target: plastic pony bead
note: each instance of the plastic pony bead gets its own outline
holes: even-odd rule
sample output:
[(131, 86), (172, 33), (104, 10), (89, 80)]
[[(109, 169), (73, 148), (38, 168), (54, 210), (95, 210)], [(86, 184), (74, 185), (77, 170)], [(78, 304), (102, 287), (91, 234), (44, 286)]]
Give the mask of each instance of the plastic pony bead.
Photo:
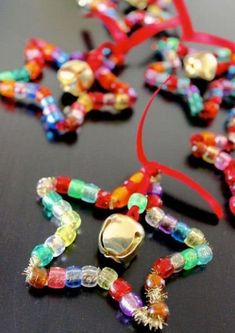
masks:
[(217, 135), (211, 132), (200, 132), (202, 133), (195, 134), (191, 136), (192, 153), (196, 158), (200, 158), (206, 163), (214, 165), (216, 169), (220, 171), (224, 174), (224, 178), (231, 192), (231, 196), (229, 202), (229, 207), (232, 214), (235, 215), (235, 162), (230, 153), (235, 149), (235, 143), (225, 136), (223, 135)]

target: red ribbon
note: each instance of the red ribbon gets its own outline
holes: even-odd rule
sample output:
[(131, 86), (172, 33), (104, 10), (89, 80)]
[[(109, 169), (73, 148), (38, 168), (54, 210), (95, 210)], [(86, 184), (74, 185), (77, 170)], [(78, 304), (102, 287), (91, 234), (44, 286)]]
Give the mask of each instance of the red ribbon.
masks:
[(179, 171), (159, 163), (155, 161), (150, 161), (147, 157), (144, 150), (143, 143), (143, 131), (146, 118), (151, 106), (154, 99), (158, 94), (161, 89), (163, 84), (166, 84), (170, 77), (166, 81), (160, 85), (158, 89), (153, 93), (146, 106), (139, 121), (136, 137), (136, 146), (137, 156), (140, 163), (151, 172), (156, 172), (157, 169), (164, 174), (173, 178), (185, 184), (196, 192), (207, 202), (219, 219), (223, 218), (223, 210), (219, 202), (206, 190), (199, 184), (191, 178), (185, 174)]

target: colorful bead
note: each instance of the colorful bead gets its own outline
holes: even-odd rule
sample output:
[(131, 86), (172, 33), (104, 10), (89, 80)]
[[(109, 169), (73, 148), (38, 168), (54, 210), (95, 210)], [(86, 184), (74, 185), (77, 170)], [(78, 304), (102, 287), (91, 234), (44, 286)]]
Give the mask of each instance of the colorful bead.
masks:
[(140, 298), (135, 294), (131, 292), (122, 297), (119, 303), (120, 308), (121, 310), (126, 316), (131, 317), (136, 309), (142, 307), (143, 305), (143, 304)]
[(130, 197), (128, 203), (128, 209), (129, 209), (134, 206), (140, 207), (139, 208), (139, 212), (140, 214), (144, 212), (147, 206), (147, 199), (145, 195), (138, 193), (133, 193)]
[(176, 226), (171, 235), (174, 239), (180, 242), (184, 242), (184, 241), (190, 232), (191, 230), (191, 228), (186, 225), (186, 224), (182, 222), (178, 222), (176, 225)]
[(50, 267), (48, 278), (48, 287), (51, 288), (56, 289), (60, 289), (64, 288), (65, 284), (66, 274), (66, 272), (64, 268), (56, 267), (52, 267), (51, 269)]
[(68, 225), (63, 225), (57, 229), (55, 234), (59, 236), (64, 242), (66, 247), (67, 247), (73, 243), (76, 237), (76, 231)]
[(42, 203), (46, 209), (51, 210), (53, 205), (57, 202), (58, 202), (63, 199), (62, 198), (59, 194), (53, 191), (49, 191), (51, 192), (47, 192), (45, 196), (42, 199)]
[(98, 193), (100, 190), (100, 188), (93, 184), (85, 184), (82, 191), (81, 195), (81, 199), (86, 202), (91, 203), (95, 203), (97, 199)]
[(175, 253), (173, 254), (169, 257), (172, 265), (173, 265), (174, 269), (174, 273), (177, 273), (184, 269), (185, 262), (184, 258), (181, 253)]
[(177, 220), (173, 217), (171, 215), (165, 214), (160, 223), (158, 228), (162, 231), (167, 234), (171, 234), (174, 231), (177, 224)]
[(81, 199), (82, 195), (82, 192), (84, 188), (85, 184), (83, 181), (76, 179), (72, 179), (69, 185), (68, 191), (68, 195), (71, 197), (79, 199)]
[(82, 272), (81, 268), (78, 266), (68, 266), (66, 270), (66, 279), (65, 283), (66, 287), (71, 288), (77, 288), (81, 286)]
[(158, 319), (160, 317), (163, 321), (167, 321), (169, 314), (169, 309), (165, 302), (158, 302), (160, 303), (151, 304), (148, 309), (148, 313), (150, 314), (151, 318)]
[(43, 267), (49, 264), (52, 260), (54, 255), (52, 249), (46, 245), (45, 244), (42, 244), (35, 246), (33, 250), (32, 249), (31, 257), (36, 257), (39, 261), (39, 266), (42, 267)]
[(225, 170), (228, 166), (230, 163), (232, 159), (232, 158), (229, 154), (224, 152), (220, 152), (215, 161), (215, 167), (220, 170)]
[(149, 209), (148, 208), (145, 218), (146, 222), (151, 226), (155, 228), (158, 228), (161, 222), (165, 215), (165, 214), (163, 210), (157, 207), (153, 207)]
[(109, 290), (114, 281), (118, 278), (118, 274), (112, 269), (108, 267), (104, 267), (99, 274), (98, 280), (98, 284), (102, 289)]
[(43, 288), (47, 285), (48, 277), (48, 273), (47, 269), (35, 267), (33, 267), (28, 275), (26, 279), (26, 282), (31, 286), (39, 289)]
[(93, 266), (83, 266), (82, 269), (81, 285), (84, 287), (88, 287), (89, 288), (94, 287), (96, 286), (98, 282), (99, 272), (100, 272), (98, 267)]
[(79, 214), (73, 210), (67, 212), (61, 216), (61, 225), (68, 226), (69, 226), (73, 229), (76, 230), (80, 227), (81, 223), (81, 218)]
[(206, 244), (195, 247), (195, 249), (197, 253), (198, 259), (198, 265), (205, 265), (209, 263), (213, 258), (213, 254), (212, 250), (210, 246)]
[(195, 267), (198, 263), (198, 258), (197, 253), (195, 249), (187, 249), (181, 252), (181, 253), (184, 258), (185, 262), (184, 268), (185, 270), (189, 270)]
[(194, 228), (191, 229), (191, 230), (184, 241), (185, 244), (190, 247), (193, 247), (207, 243), (204, 235), (201, 231), (201, 230)]
[(121, 278), (119, 278), (114, 281), (109, 290), (109, 293), (114, 300), (119, 301), (125, 295), (131, 292), (132, 291), (132, 287), (128, 282)]
[(61, 200), (59, 201), (53, 205), (52, 210), (53, 215), (58, 219), (59, 219), (67, 212), (72, 211), (72, 207), (71, 206), (68, 202), (64, 200)]
[(164, 288), (165, 286), (165, 280), (159, 275), (155, 272), (151, 272), (147, 277), (145, 283), (145, 287), (146, 289), (159, 288)]
[(170, 276), (174, 273), (174, 268), (169, 258), (167, 257), (165, 258), (161, 258), (157, 260), (153, 263), (152, 268), (154, 271), (155, 272), (164, 279), (168, 278)]
[(62, 238), (57, 235), (52, 235), (45, 241), (45, 245), (49, 247), (53, 252), (53, 256), (56, 257), (57, 257), (63, 253), (65, 249), (65, 244)]

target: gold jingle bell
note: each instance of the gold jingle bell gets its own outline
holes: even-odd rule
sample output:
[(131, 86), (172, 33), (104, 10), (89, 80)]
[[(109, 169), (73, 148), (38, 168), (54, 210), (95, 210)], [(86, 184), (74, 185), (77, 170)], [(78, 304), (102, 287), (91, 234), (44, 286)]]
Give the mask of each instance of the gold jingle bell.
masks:
[(199, 52), (191, 54), (190, 54), (186, 56), (185, 57), (183, 61), (184, 62), (184, 66), (186, 73), (189, 78), (200, 78), (209, 81), (213, 80), (215, 78), (217, 67), (217, 60), (215, 56), (211, 53), (207, 52)]
[(94, 74), (87, 62), (79, 60), (73, 60), (66, 62), (59, 70), (57, 75), (58, 81), (59, 81), (64, 92), (66, 92), (70, 93), (75, 96), (78, 96), (87, 91), (93, 84), (95, 79)]
[(128, 264), (134, 257), (144, 238), (145, 234), (144, 230), (140, 223), (136, 222), (134, 219), (126, 215), (120, 214), (113, 214), (104, 221), (99, 236), (98, 243), (100, 252), (107, 258), (111, 258), (115, 261), (119, 263)]

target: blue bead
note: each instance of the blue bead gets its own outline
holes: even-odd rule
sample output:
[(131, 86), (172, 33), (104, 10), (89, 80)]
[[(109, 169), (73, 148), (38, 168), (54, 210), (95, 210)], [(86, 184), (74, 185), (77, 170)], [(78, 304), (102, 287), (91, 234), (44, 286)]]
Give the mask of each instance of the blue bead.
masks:
[(196, 253), (197, 251), (198, 261), (198, 265), (205, 265), (209, 263), (213, 258), (213, 254), (212, 250), (209, 245), (205, 244), (203, 245), (202, 245), (195, 247)]
[(185, 239), (191, 230), (191, 228), (184, 223), (182, 222), (178, 222), (174, 230), (171, 234), (172, 237), (176, 240), (183, 243)]
[(47, 107), (48, 105), (55, 104), (55, 100), (53, 96), (48, 96), (46, 97), (41, 100), (41, 104), (43, 108)]
[(26, 98), (30, 100), (34, 100), (36, 97), (37, 92), (39, 89), (39, 85), (35, 84), (31, 83), (33, 84), (27, 84), (26, 97)]
[(77, 288), (81, 286), (81, 280), (82, 272), (80, 267), (78, 266), (71, 266), (66, 269), (66, 278), (65, 285), (69, 288)]

